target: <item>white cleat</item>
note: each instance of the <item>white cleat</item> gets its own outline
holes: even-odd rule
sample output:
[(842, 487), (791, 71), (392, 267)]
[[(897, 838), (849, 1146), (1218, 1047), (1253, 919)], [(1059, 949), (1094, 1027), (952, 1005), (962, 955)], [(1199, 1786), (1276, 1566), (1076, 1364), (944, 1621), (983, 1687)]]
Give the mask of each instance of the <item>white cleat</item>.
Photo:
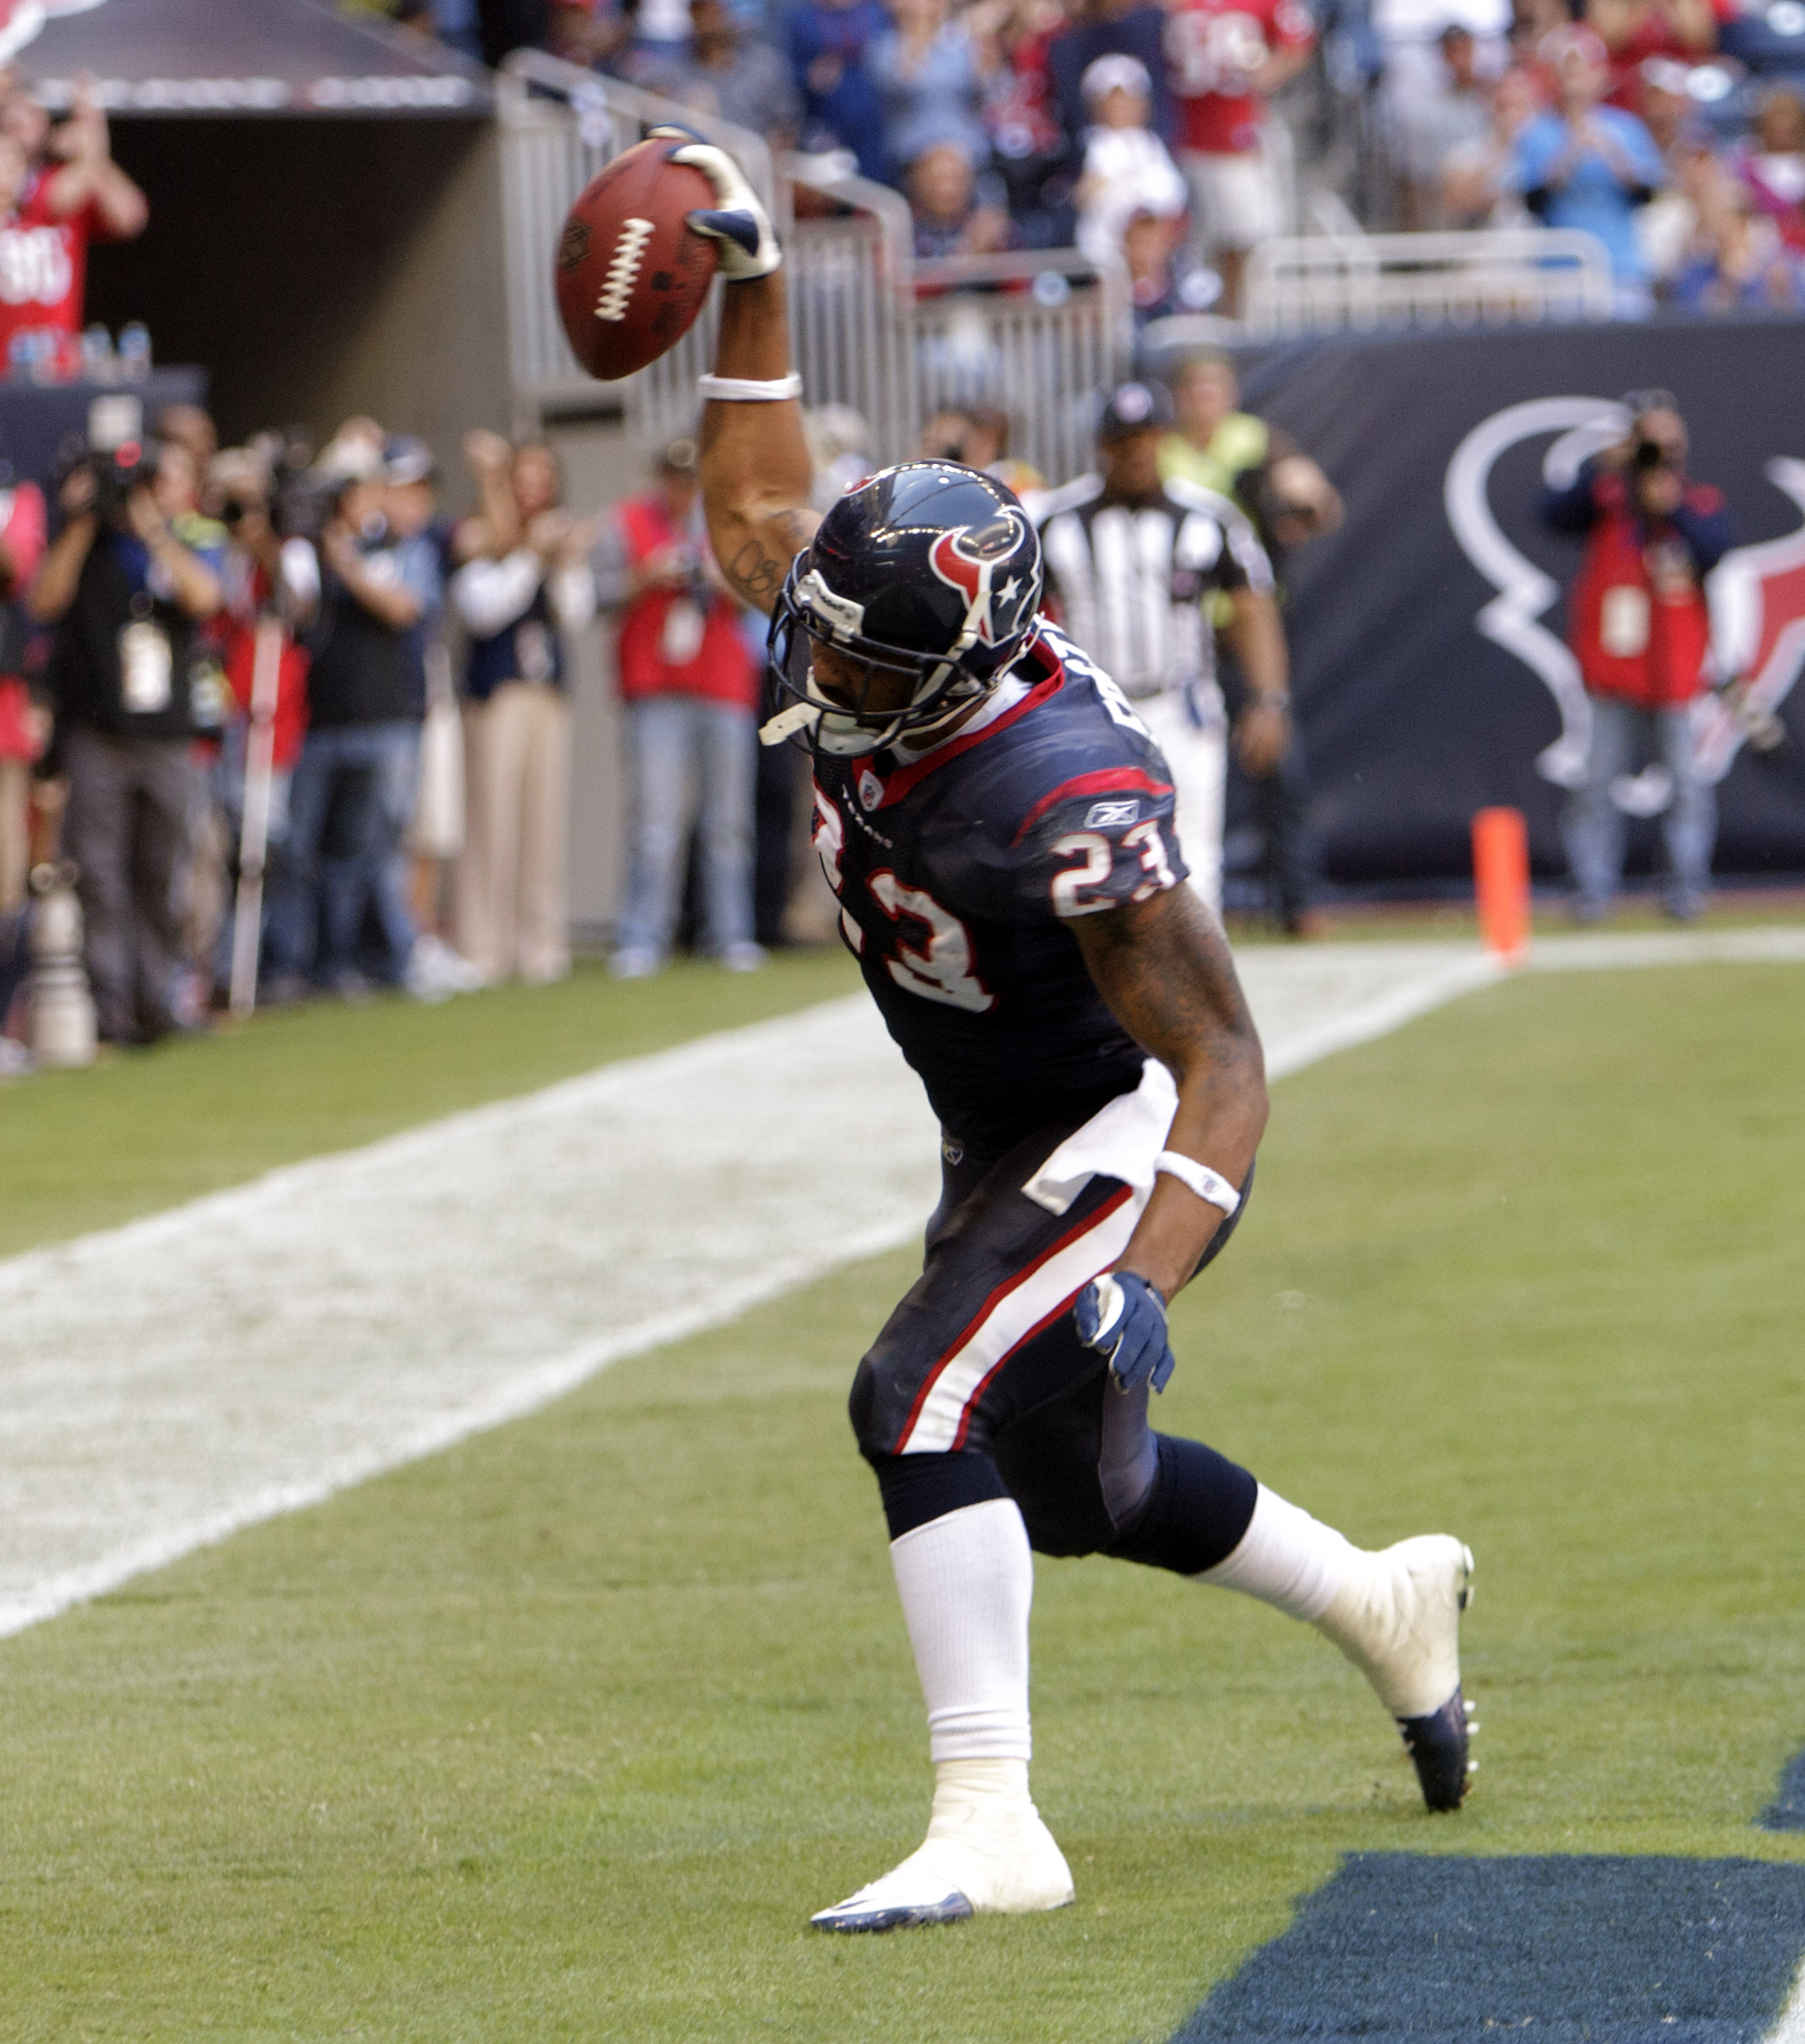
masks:
[(998, 1795), (985, 1778), (997, 1763), (944, 1762), (940, 1765), (929, 1829), (923, 1845), (896, 1868), (839, 1904), (811, 1917), (813, 1927), (836, 1932), (870, 1932), (957, 1921), (981, 1913), (1019, 1914), (1054, 1910), (1073, 1901), (1074, 1891), (1066, 1861), (1027, 1793), (1024, 1776), (1019, 1793)]
[(1399, 1723), (1429, 1807), (1440, 1811), (1457, 1808), (1468, 1785), (1469, 1710), (1461, 1694), (1458, 1620), (1470, 1602), (1473, 1562), (1470, 1550), (1450, 1535), (1425, 1535), (1408, 1539), (1376, 1553), (1356, 1552), (1356, 1566), (1316, 1624), (1367, 1677), (1386, 1708)]

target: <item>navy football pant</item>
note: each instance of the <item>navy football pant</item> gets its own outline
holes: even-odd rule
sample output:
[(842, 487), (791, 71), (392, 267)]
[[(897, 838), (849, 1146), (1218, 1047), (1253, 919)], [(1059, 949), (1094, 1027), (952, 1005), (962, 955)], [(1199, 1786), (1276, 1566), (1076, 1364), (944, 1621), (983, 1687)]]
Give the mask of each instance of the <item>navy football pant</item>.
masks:
[[(972, 1156), (950, 1139), (943, 1152), (943, 1199), (929, 1226), (924, 1270), (858, 1366), (849, 1408), (862, 1452), (877, 1471), (892, 1539), (949, 1512), (997, 1497), (1016, 1500), (1035, 1549), (1053, 1556), (1107, 1553), (1193, 1576), (1225, 1559), (1239, 1543), (1252, 1516), (1258, 1487), (1251, 1474), (1202, 1444), (1154, 1433), (1148, 1424), (1146, 1388), (1125, 1393), (1115, 1388), (1103, 1358), (1078, 1341), (1070, 1308), (1083, 1285), (1117, 1262), (1144, 1202), (1122, 1180), (1093, 1177), (1064, 1215), (1051, 1214), (1020, 1189), (1085, 1116), (1079, 1113), (1040, 1129), (1000, 1157)], [(1204, 1262), (1224, 1247), (1239, 1213), (1220, 1228)]]

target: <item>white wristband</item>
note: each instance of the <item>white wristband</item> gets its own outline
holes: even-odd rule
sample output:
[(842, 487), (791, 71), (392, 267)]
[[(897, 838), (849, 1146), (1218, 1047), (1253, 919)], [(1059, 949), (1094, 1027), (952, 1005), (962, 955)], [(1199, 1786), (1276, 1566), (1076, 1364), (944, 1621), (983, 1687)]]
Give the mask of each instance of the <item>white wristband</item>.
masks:
[(1155, 1160), (1156, 1174), (1164, 1172), (1177, 1178), (1202, 1200), (1220, 1208), (1226, 1217), (1233, 1216), (1240, 1204), (1240, 1193), (1229, 1180), (1208, 1166), (1183, 1154), (1168, 1150), (1161, 1151)]
[(785, 377), (768, 381), (704, 374), (698, 378), (698, 391), (704, 400), (744, 402), (779, 402), (800, 397), (803, 386), (800, 374), (793, 371)]

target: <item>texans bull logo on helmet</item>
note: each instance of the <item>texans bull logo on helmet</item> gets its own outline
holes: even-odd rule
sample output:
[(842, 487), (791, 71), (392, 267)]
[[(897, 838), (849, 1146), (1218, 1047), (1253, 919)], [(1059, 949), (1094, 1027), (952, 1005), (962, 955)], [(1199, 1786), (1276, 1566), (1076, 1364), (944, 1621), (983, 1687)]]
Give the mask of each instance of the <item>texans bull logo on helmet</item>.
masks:
[(1027, 588), (1020, 576), (1013, 576), (993, 590), (993, 576), (1020, 549), (1028, 529), (1024, 513), (1008, 508), (995, 522), (980, 529), (965, 525), (948, 530), (938, 536), (927, 555), (931, 571), (943, 582), (965, 594), (968, 605), (966, 628), (982, 644), (993, 647), (1020, 635), (1019, 599)]

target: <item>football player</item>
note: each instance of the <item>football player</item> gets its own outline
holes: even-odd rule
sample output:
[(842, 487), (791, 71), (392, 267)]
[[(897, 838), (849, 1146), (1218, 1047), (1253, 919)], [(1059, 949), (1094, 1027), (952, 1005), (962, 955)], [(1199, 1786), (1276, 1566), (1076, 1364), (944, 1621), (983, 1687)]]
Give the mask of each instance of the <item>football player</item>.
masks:
[(712, 182), (718, 203), (689, 223), (716, 241), (726, 282), (714, 375), (702, 378), (704, 497), (716, 559), (746, 601), (773, 613), (763, 740), (803, 743), (815, 758), (815, 842), (868, 986), (942, 1122), (943, 1198), (929, 1224), (924, 1269), (857, 1369), (850, 1416), (882, 1497), (897, 1581), (926, 1703), (935, 1783), (926, 1841), (891, 1871), (812, 1919), (824, 1931), (862, 1931), (1061, 1907), (1074, 1892), (1066, 1862), (1029, 1796), (1031, 1554), (1105, 1554), (1256, 1596), (1319, 1628), (1361, 1667), (1401, 1728), (1431, 1808), (1457, 1808), (1469, 1773), (1457, 1636), (1473, 1561), (1458, 1539), (1429, 1535), (1365, 1553), (1205, 1445), (1154, 1432), (1147, 1405), (1173, 1374), (1167, 1304), (1225, 1245), (1246, 1204), (1267, 1109), (1261, 1051), (1219, 925), (1187, 885), (1164, 760), (1112, 680), (1039, 615), (1043, 567), (1035, 529), (1009, 490), (977, 470), (931, 458), (887, 468), (816, 514), (789, 344), (779, 248), (755, 195), (730, 157), (677, 131), (660, 129)]

